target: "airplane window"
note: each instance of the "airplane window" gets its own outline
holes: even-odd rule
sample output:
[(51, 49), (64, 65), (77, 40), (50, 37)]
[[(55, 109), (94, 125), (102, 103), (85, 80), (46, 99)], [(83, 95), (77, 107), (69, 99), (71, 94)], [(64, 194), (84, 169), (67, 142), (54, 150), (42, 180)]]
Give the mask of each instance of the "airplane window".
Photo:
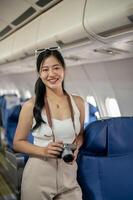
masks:
[(0, 90), (0, 95), (3, 95), (3, 90)]
[(24, 94), (25, 99), (27, 99), (31, 98), (32, 95), (31, 94), (29, 90), (26, 90)]
[(20, 97), (20, 92), (16, 89), (9, 90), (3, 89), (0, 90), (0, 95), (9, 95), (7, 94), (11, 95), (9, 94), (13, 95), (17, 95), (17, 97)]
[(19, 91), (17, 90), (16, 89), (14, 93), (20, 98), (20, 96), (21, 96)]
[(86, 98), (87, 102), (91, 104), (96, 107), (97, 106), (95, 98), (92, 96), (87, 96)]
[(98, 111), (96, 112), (95, 113), (95, 114), (98, 120), (99, 118), (100, 120), (100, 115)]
[(1, 89), (0, 91), (0, 95), (8, 94), (8, 90), (4, 89)]
[(114, 98), (108, 98), (110, 97), (106, 98), (105, 103), (107, 110), (109, 116), (112, 117), (117, 117), (121, 116), (120, 110), (116, 99)]
[(15, 105), (19, 105), (20, 104), (20, 100), (17, 96), (12, 94), (13, 95), (10, 94), (5, 96), (6, 102), (6, 108), (9, 109), (15, 106)]
[(12, 95), (16, 94), (19, 98), (20, 96), (20, 94), (18, 90), (16, 89), (11, 89), (13, 90), (9, 90), (8, 93), (9, 94), (14, 94)]

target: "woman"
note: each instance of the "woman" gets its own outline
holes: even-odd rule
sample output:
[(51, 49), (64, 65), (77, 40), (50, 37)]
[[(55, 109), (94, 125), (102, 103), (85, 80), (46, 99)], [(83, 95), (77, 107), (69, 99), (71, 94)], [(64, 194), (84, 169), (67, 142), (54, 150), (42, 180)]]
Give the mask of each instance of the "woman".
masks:
[[(14, 149), (17, 151), (26, 153), (30, 155), (30, 157), (25, 167), (22, 180), (21, 195), (21, 200), (30, 200), (28, 199), (37, 200), (82, 200), (82, 194), (76, 179), (77, 169), (76, 159), (79, 149), (83, 142), (83, 133), (84, 111), (84, 102), (82, 98), (78, 96), (69, 95), (64, 89), (65, 65), (64, 60), (60, 52), (54, 49), (46, 49), (40, 53), (37, 59), (37, 69), (39, 76), (35, 86), (35, 98), (30, 99), (24, 104), (20, 114), (19, 120), (14, 139)], [(69, 163), (64, 162), (64, 160), (60, 158), (64, 147), (64, 143), (70, 144), (75, 143), (77, 148), (74, 152), (74, 160)], [(30, 144), (27, 140), (27, 136), (31, 130), (34, 137), (34, 144)]]

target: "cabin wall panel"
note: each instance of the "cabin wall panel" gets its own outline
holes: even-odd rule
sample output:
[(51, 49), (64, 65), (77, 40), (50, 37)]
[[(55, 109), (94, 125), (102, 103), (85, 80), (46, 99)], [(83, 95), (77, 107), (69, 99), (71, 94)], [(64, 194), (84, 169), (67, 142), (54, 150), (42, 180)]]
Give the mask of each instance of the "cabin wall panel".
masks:
[(112, 98), (116, 98), (117, 101), (122, 115), (125, 116), (129, 115), (133, 115), (133, 108), (132, 104), (133, 100), (133, 66), (132, 68), (133, 63), (133, 59), (124, 59), (126, 60), (121, 60), (105, 62), (97, 63), (90, 63), (83, 66), (77, 66), (68, 68), (68, 69), (69, 78), (66, 79), (66, 86), (69, 86), (68, 89), (71, 88), (70, 92), (78, 91), (78, 94), (84, 97), (91, 94), (92, 95), (96, 98), (97, 102), (100, 107), (101, 115), (106, 117), (107, 115), (107, 111), (105, 105), (105, 99), (108, 97)]
[[(108, 62), (96, 63), (91, 63), (84, 65), (69, 67), (67, 67), (66, 71), (65, 86), (68, 91), (75, 94), (80, 95), (84, 98), (88, 95), (93, 95), (95, 98), (100, 108), (101, 116), (107, 117), (107, 111), (105, 105), (105, 99), (108, 97), (112, 98), (116, 98), (122, 115), (125, 116), (129, 115), (133, 115), (133, 108), (132, 104), (133, 100), (133, 63), (133, 59), (124, 59), (122, 60), (112, 61)], [(34, 93), (34, 85), (37, 77), (37, 73), (35, 71), (33, 72), (24, 73), (18, 74), (4, 75), (0, 74), (1, 84), (1, 88), (6, 89), (19, 89), (23, 92), (25, 90), (30, 90), (33, 95)]]

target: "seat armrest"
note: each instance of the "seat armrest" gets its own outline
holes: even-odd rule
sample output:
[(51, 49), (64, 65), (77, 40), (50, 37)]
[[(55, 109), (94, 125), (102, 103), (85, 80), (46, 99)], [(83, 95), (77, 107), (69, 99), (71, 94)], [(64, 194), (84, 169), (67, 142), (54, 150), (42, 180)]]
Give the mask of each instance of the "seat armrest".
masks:
[(11, 186), (15, 192), (18, 197), (20, 195), (20, 191), (22, 178), (23, 170), (26, 163), (25, 160), (25, 155), (21, 153), (17, 153), (7, 149), (5, 152), (5, 158), (7, 163), (7, 167), (6, 172), (8, 179), (11, 184)]
[(25, 165), (25, 159), (24, 154), (20, 153), (16, 153), (6, 150), (5, 154), (6, 152), (6, 157), (7, 161), (13, 165), (14, 165), (14, 167), (18, 169), (19, 168), (23, 168)]

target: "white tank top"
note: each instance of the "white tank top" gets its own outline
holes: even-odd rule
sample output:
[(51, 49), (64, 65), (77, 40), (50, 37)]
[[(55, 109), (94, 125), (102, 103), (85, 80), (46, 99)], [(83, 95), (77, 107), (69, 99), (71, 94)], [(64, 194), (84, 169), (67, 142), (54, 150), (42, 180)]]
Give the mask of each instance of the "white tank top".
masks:
[[(52, 118), (52, 122), (53, 130), (55, 136), (55, 140), (57, 141), (60, 140), (64, 142), (65, 143), (71, 143), (74, 141), (75, 137), (75, 131), (73, 125), (72, 119), (70, 118), (62, 120), (60, 120)], [(38, 146), (44, 147), (48, 145), (48, 143), (53, 141), (52, 131), (48, 123), (47, 117), (42, 111), (42, 116), (43, 120), (47, 123), (42, 123), (40, 127), (33, 131), (32, 134), (34, 138), (33, 143)], [(81, 126), (80, 123), (80, 113), (76, 104), (74, 101), (72, 96), (70, 95), (71, 100), (73, 109), (74, 111), (74, 122), (77, 136), (79, 134)], [(35, 123), (35, 119), (33, 124), (34, 125)]]

